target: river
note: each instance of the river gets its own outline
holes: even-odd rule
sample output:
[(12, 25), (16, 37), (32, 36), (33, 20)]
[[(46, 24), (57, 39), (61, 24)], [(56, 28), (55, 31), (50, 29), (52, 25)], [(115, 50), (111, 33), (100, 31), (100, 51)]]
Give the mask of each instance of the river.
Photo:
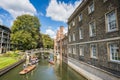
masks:
[(25, 75), (20, 75), (19, 73), (22, 69), (23, 64), (21, 64), (8, 72), (5, 74), (1, 76), (0, 75), (0, 80), (88, 80), (86, 79), (82, 76), (69, 67), (68, 65), (62, 62), (58, 61), (54, 64), (56, 65), (53, 65), (49, 64), (47, 59), (41, 59), (37, 65), (37, 67), (32, 71)]

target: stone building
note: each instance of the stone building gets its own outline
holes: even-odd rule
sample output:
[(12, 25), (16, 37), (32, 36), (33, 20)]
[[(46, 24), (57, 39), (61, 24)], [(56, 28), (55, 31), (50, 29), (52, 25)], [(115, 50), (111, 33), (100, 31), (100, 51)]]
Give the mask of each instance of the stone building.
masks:
[(10, 29), (8, 27), (1, 25), (0, 26), (0, 53), (5, 53), (5, 52), (10, 50)]
[[(76, 65), (81, 69), (90, 73), (90, 74), (94, 74), (98, 77), (100, 77), (106, 80), (117, 80), (118, 78), (117, 79), (112, 77), (111, 79), (111, 75), (120, 76), (120, 0), (83, 0), (81, 4), (80, 4), (69, 18), (67, 24), (68, 22), (68, 56), (69, 54), (68, 63), (72, 66), (76, 66)], [(106, 73), (108, 74), (105, 74)], [(108, 77), (105, 77), (106, 76)]]

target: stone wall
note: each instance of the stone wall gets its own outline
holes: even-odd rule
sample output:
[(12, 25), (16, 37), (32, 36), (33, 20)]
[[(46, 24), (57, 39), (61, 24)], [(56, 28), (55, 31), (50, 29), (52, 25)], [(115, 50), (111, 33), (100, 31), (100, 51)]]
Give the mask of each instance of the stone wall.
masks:
[[(68, 25), (71, 25), (72, 21), (75, 21), (75, 26), (71, 26), (71, 27), (68, 31), (68, 36), (73, 34), (74, 32), (76, 40), (68, 43), (68, 47), (76, 46), (76, 54), (73, 54), (72, 52), (69, 54), (68, 55), (73, 58), (79, 61), (82, 61), (93, 66), (97, 67), (110, 72), (112, 73), (120, 76), (120, 62), (118, 61), (119, 62), (110, 61), (110, 56), (109, 52), (107, 48), (108, 48), (108, 43), (111, 42), (116, 42), (120, 45), (120, 1), (118, 0), (108, 0), (105, 2), (102, 0), (86, 0), (86, 2), (84, 2), (82, 7), (80, 6), (82, 8), (77, 8), (77, 9), (71, 16), (68, 20)], [(106, 14), (114, 10), (116, 12), (117, 24), (118, 30), (111, 32), (107, 32), (106, 21)], [(92, 37), (90, 37), (89, 27), (89, 23), (92, 21), (96, 22), (95, 23), (96, 31), (96, 35)], [(91, 58), (90, 47), (91, 44), (96, 44), (97, 46), (97, 58)], [(88, 11), (88, 6), (93, 2), (94, 4), (94, 10), (93, 12), (89, 14)], [(79, 53), (79, 46), (82, 46), (80, 45), (84, 46), (84, 56), (80, 56)], [(79, 36), (79, 31), (80, 27), (83, 31), (83, 39), (80, 39)], [(79, 21), (78, 18), (81, 13), (82, 15), (82, 21)], [(120, 53), (120, 46), (119, 47), (119, 55)]]

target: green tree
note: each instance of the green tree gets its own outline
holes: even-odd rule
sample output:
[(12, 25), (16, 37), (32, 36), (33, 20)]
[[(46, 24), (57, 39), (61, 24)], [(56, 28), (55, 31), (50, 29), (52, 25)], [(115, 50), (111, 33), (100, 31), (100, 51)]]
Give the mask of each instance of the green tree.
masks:
[(24, 50), (29, 49), (40, 47), (40, 40), (41, 42), (40, 38), (41, 40), (40, 35), (40, 23), (38, 18), (37, 17), (25, 14), (26, 15), (19, 16), (17, 17), (13, 24), (11, 28), (11, 42), (14, 44), (18, 44), (16, 45), (21, 44)]
[(53, 44), (54, 44), (53, 40), (50, 36), (46, 34), (42, 34), (43, 47), (46, 48), (53, 48)]

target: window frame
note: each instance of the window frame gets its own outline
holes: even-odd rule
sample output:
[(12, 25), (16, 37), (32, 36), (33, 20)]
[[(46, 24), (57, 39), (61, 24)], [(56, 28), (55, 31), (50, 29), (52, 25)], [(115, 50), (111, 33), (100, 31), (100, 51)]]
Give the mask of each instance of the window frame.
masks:
[(83, 39), (83, 31), (80, 27), (79, 29), (79, 38), (80, 40)]
[(74, 42), (76, 40), (75, 37), (75, 32), (73, 32), (72, 36), (73, 34), (72, 39)]
[(83, 18), (82, 14), (80, 13), (78, 18), (79, 20), (79, 22), (81, 22)]
[(68, 49), (68, 54), (71, 54), (72, 52), (71, 46), (69, 46)]
[(68, 29), (71, 29), (71, 25), (69, 23)]
[(71, 35), (69, 35), (69, 42), (71, 42)]
[[(94, 12), (95, 10), (94, 0), (92, 1), (93, 2), (88, 5), (88, 14), (90, 14)], [(93, 6), (93, 12), (90, 7), (92, 4)]]
[(75, 26), (75, 18), (72, 22), (72, 26)]
[[(117, 15), (118, 17), (117, 13), (117, 9), (113, 9), (111, 10), (106, 13), (105, 14), (105, 21), (106, 33), (117, 31), (119, 30), (118, 25), (118, 20)], [(107, 14), (111, 13), (113, 10), (115, 12), (116, 20), (116, 29), (110, 30), (108, 30), (108, 23), (107, 18)]]
[(116, 62), (120, 63), (120, 60), (113, 60), (112, 58), (112, 54), (110, 48), (111, 50), (110, 45), (113, 44), (118, 44), (118, 48), (119, 50), (118, 55), (120, 52), (120, 51), (119, 47), (120, 49), (119, 42), (108, 42), (107, 45), (107, 49), (108, 57), (109, 61)]
[[(92, 37), (96, 36), (96, 25), (95, 20), (94, 20), (90, 22), (89, 25), (89, 36)], [(91, 23), (95, 24), (94, 25), (95, 30), (95, 34), (92, 32)]]
[[(84, 56), (84, 46), (80, 45), (79, 48), (79, 56)], [(82, 50), (83, 51), (81, 51), (81, 50)], [(81, 53), (82, 52), (82, 55)]]
[(76, 46), (74, 46), (76, 45), (72, 46), (72, 52), (75, 56), (76, 52)]
[[(90, 44), (90, 50), (91, 58), (98, 59), (98, 53), (97, 44), (95, 42), (95, 44)], [(93, 56), (93, 54), (92, 50), (93, 52), (92, 47), (94, 45), (96, 46), (96, 56)]]
[(108, 1), (109, 0), (103, 0), (104, 3)]

